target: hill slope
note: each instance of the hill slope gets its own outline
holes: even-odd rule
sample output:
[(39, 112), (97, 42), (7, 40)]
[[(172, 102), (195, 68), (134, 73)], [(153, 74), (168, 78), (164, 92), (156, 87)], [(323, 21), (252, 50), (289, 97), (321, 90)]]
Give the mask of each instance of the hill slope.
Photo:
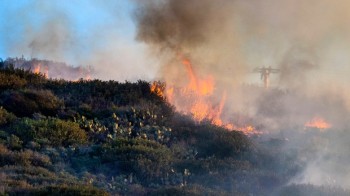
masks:
[(32, 73), (24, 70), (3, 66), (0, 72), (0, 193), (12, 195), (20, 194), (35, 195), (57, 194), (62, 195), (104, 195), (113, 194), (128, 195), (132, 194), (141, 195), (268, 195), (274, 193), (288, 193), (295, 191), (310, 191), (326, 193), (347, 194), (337, 189), (321, 189), (305, 186), (292, 186), (281, 189), (301, 168), (296, 160), (290, 159), (292, 155), (279, 156), (282, 152), (272, 143), (265, 144), (259, 143), (236, 131), (229, 131), (206, 122), (198, 124), (189, 117), (178, 113), (163, 99), (150, 91), (150, 84), (144, 81), (119, 83), (114, 81), (87, 80), (71, 81), (46, 79), (44, 75)]

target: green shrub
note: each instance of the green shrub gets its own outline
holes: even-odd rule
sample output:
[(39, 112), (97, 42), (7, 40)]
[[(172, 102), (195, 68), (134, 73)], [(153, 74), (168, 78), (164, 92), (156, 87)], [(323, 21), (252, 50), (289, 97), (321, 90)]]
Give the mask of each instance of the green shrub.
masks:
[(30, 166), (28, 165), (43, 167), (47, 167), (51, 165), (51, 161), (49, 157), (43, 154), (41, 154), (37, 152), (29, 150), (19, 151), (12, 151), (5, 146), (0, 144), (0, 165), (1, 167), (7, 165), (15, 165)]
[(21, 139), (15, 135), (11, 134), (7, 139), (7, 143), (10, 148), (16, 150), (20, 150), (22, 147), (23, 141), (19, 140)]
[(57, 146), (63, 146), (76, 145), (83, 144), (87, 142), (87, 136), (84, 130), (81, 129), (77, 123), (69, 121), (64, 121), (59, 119), (53, 118), (35, 120), (27, 118), (24, 118), (19, 120), (8, 128), (9, 132), (11, 132), (18, 136), (26, 143), (33, 141), (40, 143), (43, 140), (47, 141), (47, 144)]
[(102, 163), (114, 163), (114, 166), (118, 166), (124, 174), (128, 175), (132, 173), (139, 180), (144, 184), (149, 183), (161, 183), (160, 179), (166, 176), (169, 171), (170, 173), (172, 161), (174, 161), (172, 153), (169, 148), (154, 141), (150, 141), (142, 139), (118, 139), (110, 145), (104, 145), (103, 147), (95, 149), (95, 154), (100, 153)]
[(0, 107), (0, 126), (2, 126), (12, 122), (16, 119), (16, 116), (13, 114), (8, 112), (2, 107)]
[(8, 74), (1, 72), (0, 73), (0, 90), (15, 89), (19, 89), (24, 87), (27, 83), (28, 82), (24, 79), (16, 75), (12, 74)]
[(252, 151), (252, 146), (250, 140), (243, 133), (236, 131), (227, 131), (226, 129), (212, 125), (208, 123), (203, 123), (199, 125), (196, 125), (192, 122), (187, 122), (181, 119), (179, 119), (174, 122), (173, 135), (178, 139), (176, 140), (184, 141), (199, 153), (195, 156), (199, 158), (204, 158), (214, 156), (218, 158), (224, 158), (233, 157), (237, 159), (243, 159), (246, 157), (244, 155)]
[(13, 112), (17, 116), (22, 117), (26, 116), (30, 116), (35, 113), (41, 113), (50, 116), (54, 116), (64, 103), (58, 98), (50, 91), (46, 90), (34, 90), (26, 89), (28, 90), (14, 91), (7, 91), (1, 95), (1, 102), (6, 110)]

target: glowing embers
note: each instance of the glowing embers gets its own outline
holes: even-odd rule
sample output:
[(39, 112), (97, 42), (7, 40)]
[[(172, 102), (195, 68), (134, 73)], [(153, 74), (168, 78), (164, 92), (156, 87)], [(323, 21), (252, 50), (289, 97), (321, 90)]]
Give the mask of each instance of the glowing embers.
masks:
[(248, 125), (246, 126), (238, 127), (234, 127), (231, 129), (243, 132), (246, 135), (259, 135), (263, 134), (263, 132), (258, 130), (253, 126), (252, 125)]
[(327, 121), (320, 117), (314, 117), (313, 119), (307, 122), (306, 122), (304, 126), (307, 128), (316, 128), (322, 130), (328, 129), (331, 128), (331, 124), (327, 122)]

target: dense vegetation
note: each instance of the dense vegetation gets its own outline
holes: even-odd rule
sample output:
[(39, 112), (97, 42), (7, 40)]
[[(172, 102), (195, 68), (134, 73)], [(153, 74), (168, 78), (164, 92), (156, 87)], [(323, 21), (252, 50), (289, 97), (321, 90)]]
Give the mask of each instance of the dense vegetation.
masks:
[(292, 153), (279, 156), (283, 153), (278, 146), (284, 141), (274, 140), (267, 142), (258, 142), (236, 131), (229, 131), (206, 122), (198, 124), (189, 117), (175, 112), (174, 108), (161, 97), (150, 91), (150, 84), (144, 81), (119, 83), (114, 81), (86, 80), (73, 81), (57, 80), (48, 80), (42, 75), (7, 65), (1, 61), (0, 82), (0, 194), (17, 195), (100, 195), (211, 195), (327, 195), (341, 194), (348, 195), (350, 193), (336, 188), (330, 189), (308, 185), (297, 185), (285, 186), (290, 179), (300, 171), (301, 163), (291, 157), (296, 156)]

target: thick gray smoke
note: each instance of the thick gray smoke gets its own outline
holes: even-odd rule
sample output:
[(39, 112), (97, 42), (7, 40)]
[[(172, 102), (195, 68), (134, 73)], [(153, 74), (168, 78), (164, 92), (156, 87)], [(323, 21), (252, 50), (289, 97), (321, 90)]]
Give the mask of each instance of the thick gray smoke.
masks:
[(195, 68), (199, 75), (208, 73), (214, 70), (213, 75), (221, 77), (222, 81), (229, 83), (237, 80), (247, 68), (241, 60), (242, 52), (238, 46), (240, 45), (234, 25), (237, 19), (234, 15), (235, 1), (225, 1), (195, 0), (191, 1), (181, 0), (172, 0), (168, 1), (138, 1), (138, 7), (135, 13), (135, 17), (138, 29), (137, 34), (137, 40), (147, 43), (155, 54), (163, 59), (163, 62), (166, 66), (160, 71), (160, 75), (168, 81), (178, 80), (177, 74), (183, 74), (183, 70), (181, 63), (181, 57), (184, 56), (192, 60)]
[[(306, 90), (317, 88), (322, 83), (328, 83), (331, 87), (338, 86), (344, 87), (344, 80), (348, 80), (345, 72), (350, 70), (347, 65), (350, 60), (346, 53), (350, 48), (345, 44), (350, 42), (349, 36), (350, 30), (348, 26), (349, 22), (348, 1), (342, 0), (335, 5), (327, 1), (284, 1), (266, 0), (262, 1), (226, 0), (213, 1), (209, 0), (153, 0), (149, 1), (136, 1), (138, 6), (134, 15), (137, 26), (137, 40), (147, 44), (157, 56), (163, 59), (163, 68), (159, 75), (169, 81), (175, 80), (181, 66), (178, 59), (179, 53), (189, 56), (194, 62), (194, 66), (201, 67), (196, 70), (202, 74), (212, 73), (218, 81), (234, 85), (247, 80), (243, 78), (252, 77), (249, 73), (254, 67), (269, 66), (280, 68), (282, 71), (275, 83), (290, 88), (302, 87)], [(310, 75), (317, 76), (317, 80), (313, 79)]]
[[(306, 160), (305, 171), (290, 183), (311, 183), (319, 185), (328, 184), (350, 188), (347, 178), (350, 174), (342, 163), (349, 162), (348, 153), (338, 150), (349, 145), (346, 137), (339, 137), (348, 131), (350, 95), (345, 89), (349, 80), (346, 75), (349, 71), (350, 59), (347, 54), (350, 49), (349, 1), (343, 0), (332, 3), (326, 0), (297, 1), (293, 0), (282, 1), (272, 0), (253, 1), (239, 0), (191, 0), (157, 0), (143, 1), (139, 0), (135, 15), (137, 27), (137, 40), (147, 44), (154, 55), (162, 60), (163, 64), (159, 73), (159, 77), (169, 83), (183, 85), (185, 70), (179, 59), (183, 56), (192, 60), (194, 69), (198, 75), (212, 75), (216, 83), (215, 88), (226, 89), (228, 96), (223, 114), (223, 119), (234, 122), (238, 118), (251, 119), (262, 128), (270, 132), (277, 132), (284, 136), (291, 138), (285, 149), (298, 147), (300, 151), (319, 145)], [(250, 72), (253, 67), (270, 66), (280, 69), (280, 73), (272, 80), (274, 88), (278, 86), (281, 90), (276, 89), (264, 90), (253, 85), (238, 85), (249, 82), (252, 77)], [(322, 134), (321, 139), (308, 133), (310, 129), (304, 125), (316, 118), (321, 118), (331, 125), (326, 134)], [(323, 131), (317, 128), (310, 131)], [(343, 172), (339, 172), (339, 168), (344, 168)]]

